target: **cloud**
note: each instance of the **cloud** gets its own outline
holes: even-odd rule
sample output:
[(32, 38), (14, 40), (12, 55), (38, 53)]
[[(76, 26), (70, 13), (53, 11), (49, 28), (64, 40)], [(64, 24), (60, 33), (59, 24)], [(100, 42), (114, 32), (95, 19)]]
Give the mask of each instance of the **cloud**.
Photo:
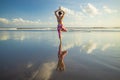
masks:
[(10, 23), (8, 22), (10, 21), (5, 18), (0, 18), (0, 22), (6, 24)]
[(67, 50), (74, 47), (75, 46), (74, 43), (68, 43), (70, 42), (66, 43), (63, 47), (63, 50)]
[(41, 24), (40, 20), (35, 21), (25, 20), (21, 18), (16, 18), (14, 19), (13, 19), (11, 23), (15, 24), (16, 25), (40, 25)]
[(78, 19), (79, 18), (83, 18), (84, 16), (82, 12), (73, 10), (62, 6), (61, 8), (66, 12), (67, 16), (77, 18)]
[(13, 37), (14, 40), (18, 40), (22, 41), (26, 39), (24, 38), (28, 37), (26, 35), (21, 33), (20, 35), (14, 35), (10, 37)]
[(80, 6), (83, 12), (86, 12), (84, 13), (91, 15), (89, 16), (94, 16), (98, 14), (99, 14), (99, 10), (93, 5), (90, 3), (88, 3), (87, 6)]
[(14, 40), (23, 41), (27, 39), (32, 39), (39, 40), (39, 41), (43, 39), (47, 39), (45, 38), (49, 35), (43, 36), (38, 36), (40, 35), (44, 35), (44, 33), (38, 34), (40, 33), (35, 32), (37, 33), (31, 32), (32, 33), (26, 32), (14, 32), (2, 31), (0, 35), (0, 40), (10, 40), (8, 39)]
[(26, 68), (30, 68), (34, 65), (32, 63), (28, 63), (26, 67)]
[(104, 44), (101, 50), (104, 51), (110, 47), (114, 47), (116, 45), (108, 43), (106, 44)]
[[(108, 18), (104, 19), (105, 16), (107, 16), (101, 13), (105, 13), (110, 14), (118, 12), (118, 10), (112, 9), (107, 6), (100, 6), (101, 8), (102, 9), (98, 8), (92, 4), (91, 3), (87, 3), (86, 5), (81, 4), (80, 6), (76, 6), (76, 9), (79, 9), (77, 10), (63, 6), (61, 7), (66, 13), (65, 18), (64, 16), (64, 21), (65, 23), (63, 24), (68, 26), (66, 27), (83, 26), (95, 26), (93, 25), (97, 26), (95, 25), (99, 26), (104, 25), (102, 26), (106, 25), (104, 26), (108, 25), (109, 27), (109, 25), (118, 26), (119, 24), (119, 18), (118, 21), (116, 17), (115, 16), (114, 19), (108, 19)], [(5, 18), (0, 18), (0, 27), (5, 27), (3, 26), (7, 27), (9, 26), (10, 27), (34, 27), (32, 26), (36, 27), (40, 27), (47, 26), (47, 27), (51, 26), (55, 26), (56, 24), (56, 20), (57, 19), (53, 18), (54, 15), (52, 14), (52, 18), (51, 16), (49, 17), (47, 17), (46, 21), (38, 20), (40, 19), (36, 20), (31, 20), (25, 19), (20, 17), (20, 18), (9, 19)], [(95, 24), (95, 20), (97, 22), (98, 20), (103, 20), (99, 23), (100, 22), (96, 23)], [(113, 23), (110, 23), (111, 20), (114, 21), (112, 20), (117, 20)], [(111, 16), (109, 14), (109, 18), (114, 18)], [(95, 16), (97, 17), (95, 17), (93, 18), (93, 16)], [(92, 20), (91, 18), (90, 18), (88, 17), (92, 17)], [(90, 16), (85, 16), (88, 15)], [(95, 15), (100, 15), (98, 16)]]
[[(67, 50), (72, 48), (76, 46), (80, 46), (81, 45), (81, 41), (76, 39), (75, 41), (70, 41), (65, 43), (67, 44), (64, 44), (62, 49), (65, 50)], [(76, 42), (76, 40), (77, 40), (77, 41)]]
[(66, 12), (68, 13), (66, 14), (75, 15), (75, 11), (68, 8), (62, 6), (61, 8)]
[(65, 23), (64, 24), (68, 26), (80, 26), (81, 25), (83, 20), (85, 17), (85, 16), (79, 9), (78, 11), (65, 7), (62, 6), (61, 8), (66, 12), (65, 19), (64, 17)]
[(8, 39), (18, 40), (22, 41), (23, 40), (28, 36), (23, 33), (18, 33), (20, 34), (6, 32), (2, 32), (0, 35), (0, 40), (10, 40)]
[[(78, 33), (73, 33), (75, 34), (71, 34), (70, 36), (68, 34), (66, 38), (66, 36), (62, 36), (64, 37), (63, 47), (62, 48), (63, 50), (67, 50), (72, 48), (76, 46), (80, 46), (82, 42), (82, 40), (81, 35), (78, 35)], [(72, 39), (70, 39), (69, 38), (71, 38), (72, 36)], [(68, 38), (69, 39), (69, 40), (68, 42)]]
[(0, 35), (0, 40), (7, 40), (11, 37), (9, 37), (9, 33), (7, 32), (2, 32)]
[(35, 26), (33, 27), (38, 26), (36, 27), (43, 25), (41, 26), (45, 25), (49, 25), (49, 26), (53, 24), (53, 23), (48, 21), (44, 22), (43, 22), (39, 20), (34, 20), (36, 21), (30, 20), (26, 20), (22, 18), (16, 18), (9, 20), (5, 18), (0, 18), (0, 23), (1, 23), (7, 26), (7, 25), (13, 27), (29, 27), (33, 26), (31, 27)]
[(92, 42), (94, 41), (89, 41), (87, 44), (83, 45), (81, 50), (85, 50), (88, 54), (93, 53), (91, 52), (97, 48), (97, 43)]
[(111, 9), (107, 6), (103, 6), (104, 11), (109, 14), (114, 13), (118, 12), (116, 11), (118, 10), (113, 10)]
[(38, 80), (49, 80), (53, 72), (53, 71), (56, 67), (56, 63), (54, 62), (50, 62), (48, 63), (44, 63), (40, 69), (39, 69), (33, 74), (32, 79), (33, 80), (33, 79)]

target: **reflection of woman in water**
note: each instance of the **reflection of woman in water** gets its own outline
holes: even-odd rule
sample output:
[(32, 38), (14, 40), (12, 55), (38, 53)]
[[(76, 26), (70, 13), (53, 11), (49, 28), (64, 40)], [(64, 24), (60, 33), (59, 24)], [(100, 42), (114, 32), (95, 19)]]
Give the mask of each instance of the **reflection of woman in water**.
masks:
[(67, 53), (67, 50), (62, 51), (62, 43), (60, 42), (59, 46), (58, 55), (58, 59), (57, 70), (59, 71), (63, 71), (65, 69), (64, 58)]
[(60, 41), (61, 41), (61, 31), (66, 32), (67, 30), (63, 25), (63, 24), (62, 20), (65, 14), (65, 13), (59, 6), (59, 9), (55, 11), (55, 15), (57, 19), (58, 24), (57, 28)]

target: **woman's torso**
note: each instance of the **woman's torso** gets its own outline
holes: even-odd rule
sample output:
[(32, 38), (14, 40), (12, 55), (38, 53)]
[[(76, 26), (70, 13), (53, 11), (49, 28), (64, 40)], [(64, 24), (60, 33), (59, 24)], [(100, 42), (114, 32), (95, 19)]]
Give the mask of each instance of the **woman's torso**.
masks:
[(59, 24), (63, 24), (61, 15), (60, 17), (57, 18), (58, 24), (59, 26)]

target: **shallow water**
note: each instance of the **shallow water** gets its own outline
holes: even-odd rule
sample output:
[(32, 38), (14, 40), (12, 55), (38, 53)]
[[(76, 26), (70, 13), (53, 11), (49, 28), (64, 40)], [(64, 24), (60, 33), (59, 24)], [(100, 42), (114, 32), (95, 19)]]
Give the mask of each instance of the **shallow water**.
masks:
[[(56, 31), (0, 31), (0, 80), (81, 80), (111, 80), (120, 80), (120, 75), (119, 77), (120, 71), (120, 32), (78, 32), (80, 31), (75, 32), (71, 32), (63, 33), (62, 38), (62, 43), (60, 44), (57, 33)], [(60, 58), (58, 56), (60, 50), (62, 52), (66, 51), (66, 54), (61, 55), (64, 57)], [(62, 66), (58, 65), (59, 62)], [(59, 70), (55, 68), (59, 67), (59, 69)], [(59, 59), (61, 59), (61, 63), (60, 61)], [(62, 69), (60, 69), (61, 66)]]

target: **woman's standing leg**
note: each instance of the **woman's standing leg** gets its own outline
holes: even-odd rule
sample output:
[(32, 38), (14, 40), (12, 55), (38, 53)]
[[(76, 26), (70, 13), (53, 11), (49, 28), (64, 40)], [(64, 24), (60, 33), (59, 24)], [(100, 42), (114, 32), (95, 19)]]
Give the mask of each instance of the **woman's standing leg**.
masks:
[(58, 34), (60, 41), (61, 39), (61, 31), (62, 30), (58, 29)]

